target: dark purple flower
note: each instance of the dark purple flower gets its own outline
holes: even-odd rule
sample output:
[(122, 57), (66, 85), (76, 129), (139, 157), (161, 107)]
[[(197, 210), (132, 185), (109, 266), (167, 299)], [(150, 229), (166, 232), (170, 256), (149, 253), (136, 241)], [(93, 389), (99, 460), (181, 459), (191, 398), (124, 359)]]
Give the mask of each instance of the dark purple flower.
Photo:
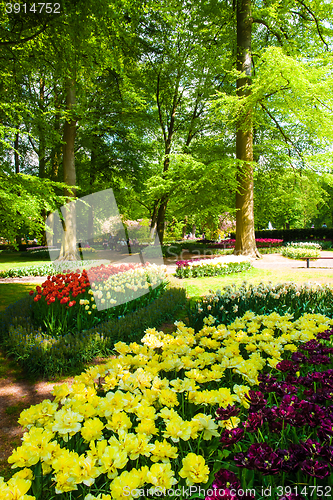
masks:
[(254, 463), (256, 469), (264, 475), (273, 475), (278, 474), (281, 470), (282, 465), (282, 461), (278, 454), (272, 451), (271, 453), (267, 453), (263, 456), (259, 455), (256, 459)]
[(262, 408), (267, 404), (267, 401), (262, 393), (263, 392), (250, 390), (247, 396), (246, 397), (247, 400), (250, 404), (250, 411), (257, 411)]
[(333, 329), (329, 330), (327, 330), (323, 332), (319, 332), (317, 335), (317, 339), (321, 339), (328, 340), (331, 338), (329, 337), (333, 335)]
[(221, 443), (223, 448), (231, 445), (239, 441), (243, 438), (244, 433), (244, 429), (240, 428), (234, 428), (236, 429), (227, 430), (227, 429), (222, 432), (220, 440)]
[(302, 446), (308, 455), (312, 456), (320, 456), (322, 452), (322, 444), (317, 441), (313, 441), (312, 439), (308, 439), (304, 442), (300, 441), (300, 446)]
[(307, 358), (305, 354), (300, 352), (295, 351), (297, 352), (292, 353), (291, 358), (292, 361), (300, 363), (304, 363), (305, 362)]
[(326, 419), (321, 421), (321, 423), (320, 427), (317, 432), (318, 438), (322, 441), (329, 441), (333, 436), (333, 423), (330, 419)]
[(258, 428), (262, 427), (264, 423), (266, 420), (264, 412), (261, 410), (258, 411), (249, 413), (248, 418), (243, 424), (247, 432), (256, 432)]
[(236, 405), (231, 406), (230, 404), (226, 407), (228, 408), (218, 408), (216, 411), (216, 420), (227, 420), (231, 417), (236, 416), (240, 413), (240, 408), (237, 408)]
[(316, 365), (325, 364), (329, 364), (331, 363), (331, 359), (328, 356), (320, 354), (313, 354), (307, 359), (308, 364)]
[(299, 410), (300, 410), (308, 425), (313, 428), (320, 424), (322, 420), (326, 418), (326, 412), (319, 405), (302, 400), (299, 405)]
[(255, 468), (254, 467), (253, 460), (249, 458), (245, 452), (239, 452), (234, 455), (234, 461), (236, 466), (239, 467), (244, 467), (251, 470)]
[(240, 481), (234, 472), (221, 468), (214, 476), (215, 478), (212, 484), (212, 487), (216, 489), (222, 488), (229, 487), (236, 489), (240, 488)]
[(324, 462), (320, 462), (316, 460), (309, 458), (303, 462), (301, 467), (302, 471), (306, 473), (311, 476), (321, 479), (325, 478), (326, 477), (330, 474), (330, 470), (328, 464)]
[(289, 472), (296, 471), (299, 467), (299, 460), (298, 453), (293, 453), (293, 451), (289, 449), (287, 450), (278, 449), (276, 452), (280, 460), (280, 470), (283, 472)]
[(321, 350), (323, 346), (321, 343), (314, 339), (311, 340), (300, 346), (299, 345), (299, 349), (303, 351), (304, 350), (309, 352), (313, 351), (312, 352), (318, 351), (316, 352), (321, 352)]
[(290, 372), (295, 373), (298, 371), (299, 367), (299, 365), (295, 362), (288, 360), (283, 360), (277, 364), (276, 367), (276, 368), (282, 372)]
[(323, 445), (322, 450), (321, 456), (328, 462), (329, 462), (332, 467), (333, 465), (333, 445), (332, 445), (326, 444), (328, 445)]
[(245, 453), (241, 452), (234, 455), (234, 460), (237, 466), (241, 467), (245, 467), (249, 469), (253, 469), (257, 468), (265, 463), (265, 461), (271, 462), (275, 457), (272, 456), (274, 453), (271, 447), (265, 443), (256, 443), (251, 445)]

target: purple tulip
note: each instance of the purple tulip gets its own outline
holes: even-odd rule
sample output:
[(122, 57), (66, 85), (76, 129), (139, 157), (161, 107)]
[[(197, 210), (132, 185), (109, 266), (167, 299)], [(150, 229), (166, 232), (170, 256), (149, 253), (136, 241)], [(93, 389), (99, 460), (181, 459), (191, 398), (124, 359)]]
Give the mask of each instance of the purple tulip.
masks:
[(302, 471), (311, 476), (317, 478), (322, 479), (326, 477), (330, 474), (330, 469), (327, 463), (316, 460), (309, 458), (303, 462), (301, 467)]
[(231, 406), (230, 404), (226, 407), (228, 408), (218, 408), (216, 411), (216, 420), (227, 420), (231, 417), (236, 416), (240, 413), (240, 408), (237, 408), (236, 405)]
[(276, 368), (282, 372), (290, 372), (295, 373), (298, 371), (299, 367), (299, 365), (295, 362), (288, 360), (283, 360), (277, 364), (276, 367)]
[(221, 436), (220, 441), (222, 444), (222, 448), (229, 446), (239, 441), (243, 438), (244, 434), (244, 429), (240, 428), (236, 428), (236, 429), (227, 430), (227, 429), (222, 432)]
[(231, 488), (237, 489), (240, 488), (240, 481), (234, 472), (221, 468), (214, 476), (215, 478), (211, 486), (215, 489), (222, 489), (227, 486)]

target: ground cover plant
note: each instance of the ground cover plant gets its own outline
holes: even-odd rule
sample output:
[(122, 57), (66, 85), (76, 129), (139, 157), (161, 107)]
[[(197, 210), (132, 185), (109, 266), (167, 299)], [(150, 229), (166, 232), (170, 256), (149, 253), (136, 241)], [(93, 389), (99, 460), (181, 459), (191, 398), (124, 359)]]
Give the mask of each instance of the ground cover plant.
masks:
[[(148, 498), (155, 492), (171, 490), (174, 498), (188, 498), (189, 487), (217, 488), (226, 492), (224, 496), (217, 491), (206, 495), (206, 499), (241, 498), (263, 498), (262, 488), (272, 484), (295, 488), (295, 481), (287, 476), (280, 466), (299, 467), (300, 477), (310, 491), (313, 486), (319, 487), (331, 468), (331, 450), (327, 442), (332, 424), (332, 413), (328, 409), (313, 414), (313, 407), (296, 408), (294, 414), (284, 412), (289, 403), (283, 396), (295, 393), (292, 379), (285, 382), (279, 378), (279, 369), (284, 373), (291, 363), (282, 361), (293, 356), (306, 367), (302, 374), (291, 372), (297, 383), (304, 385), (314, 399), (314, 381), (325, 380), (325, 375), (309, 375), (311, 367), (331, 369), (330, 319), (319, 314), (305, 314), (294, 322), (290, 315), (259, 315), (249, 312), (228, 325), (216, 325), (213, 315), (206, 318), (202, 329), (195, 331), (179, 321), (176, 332), (168, 335), (149, 328), (140, 343), (117, 343), (115, 347), (118, 357), (109, 361), (106, 365), (93, 367), (77, 377), (70, 388), (65, 384), (54, 389), (55, 402), (47, 400), (22, 412), (19, 421), (26, 430), (22, 446), (15, 450), (9, 460), (16, 472), (10, 481), (0, 483), (0, 491), (9, 498), (11, 489), (38, 499), (50, 500), (60, 495), (64, 499), (106, 500), (132, 498), (138, 495)], [(269, 401), (270, 415), (267, 425), (276, 424), (269, 431), (269, 445), (273, 450), (270, 455), (255, 427), (253, 404), (262, 409), (266, 399), (253, 390), (260, 383), (271, 384), (281, 401)], [(285, 460), (286, 450), (280, 451), (276, 429), (286, 429), (284, 436), (295, 431), (286, 427), (291, 417), (302, 419), (303, 414), (304, 441), (292, 451), (297, 453), (298, 462)], [(255, 494), (226, 496), (232, 484), (239, 490), (245, 484), (254, 488)], [(257, 460), (248, 475), (239, 472), (249, 454), (251, 460), (254, 447)], [(306, 439), (314, 424), (321, 429), (321, 443), (314, 444)], [(325, 381), (321, 395), (331, 398), (330, 382)], [(301, 460), (306, 449), (314, 458)], [(311, 497), (303, 492), (299, 499)], [(321, 453), (320, 466), (315, 462)], [(318, 406), (321, 402), (317, 400), (313, 404)]]
[(177, 261), (176, 276), (179, 278), (191, 278), (207, 276), (221, 276), (246, 271), (251, 268), (251, 263), (246, 261), (234, 262), (224, 262), (218, 259), (206, 258), (208, 259), (194, 259)]

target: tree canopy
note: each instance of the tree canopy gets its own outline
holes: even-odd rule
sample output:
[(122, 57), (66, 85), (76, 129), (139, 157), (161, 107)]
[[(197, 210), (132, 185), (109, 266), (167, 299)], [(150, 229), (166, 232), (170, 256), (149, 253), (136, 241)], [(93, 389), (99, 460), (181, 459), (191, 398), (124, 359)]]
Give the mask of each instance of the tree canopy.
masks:
[[(254, 229), (273, 223), (275, 227), (318, 224), (324, 218), (331, 224), (333, 109), (332, 60), (333, 54), (332, 3), (318, 0), (227, 0), (191, 1), (85, 0), (62, 0), (59, 13), (7, 12), (4, 5), (0, 13), (0, 64), (1, 76), (0, 135), (1, 177), (0, 200), (0, 236), (12, 241), (19, 234), (39, 235), (47, 215), (68, 200), (110, 188), (114, 191), (120, 212), (128, 219), (148, 218), (162, 241), (168, 221), (197, 225), (198, 231), (205, 226), (205, 220), (214, 220), (216, 225), (220, 215), (226, 212), (236, 216), (236, 252), (256, 254)], [(68, 258), (75, 253), (74, 228), (68, 223), (69, 232), (63, 243), (63, 256)]]

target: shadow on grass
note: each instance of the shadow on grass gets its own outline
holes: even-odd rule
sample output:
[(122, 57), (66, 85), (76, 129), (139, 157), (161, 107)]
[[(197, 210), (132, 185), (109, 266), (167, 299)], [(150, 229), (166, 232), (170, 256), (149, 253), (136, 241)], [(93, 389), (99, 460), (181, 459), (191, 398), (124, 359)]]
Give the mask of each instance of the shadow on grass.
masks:
[(4, 311), (6, 307), (24, 297), (28, 294), (30, 290), (34, 290), (37, 284), (17, 283), (0, 283), (0, 311)]

